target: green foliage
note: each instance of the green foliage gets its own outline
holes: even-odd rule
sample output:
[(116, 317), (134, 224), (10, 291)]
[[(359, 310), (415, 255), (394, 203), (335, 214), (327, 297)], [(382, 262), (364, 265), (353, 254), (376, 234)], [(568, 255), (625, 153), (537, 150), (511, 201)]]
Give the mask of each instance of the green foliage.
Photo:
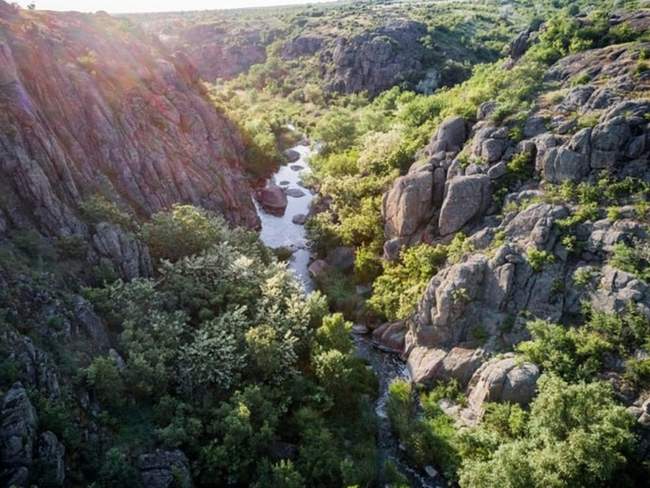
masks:
[(153, 216), (151, 222), (145, 224), (142, 229), (142, 236), (149, 248), (153, 257), (158, 260), (166, 259), (172, 261), (177, 261), (183, 257), (198, 254), (219, 242), (223, 238), (225, 225), (223, 220), (200, 209), (187, 205), (175, 205), (171, 211), (158, 213)]
[(113, 448), (107, 451), (101, 468), (98, 473), (98, 485), (102, 488), (122, 488), (126, 486), (137, 488), (141, 486), (140, 477), (138, 472), (130, 460), (124, 452), (117, 448)]
[[(202, 211), (190, 208), (177, 208), (143, 226), (166, 253), (177, 252), (178, 260), (159, 262), (156, 279), (139, 279), (126, 283), (119, 281), (83, 291), (119, 338), (119, 351), (125, 362), (119, 369), (112, 358), (98, 357), (83, 373), (83, 378), (106, 410), (100, 421), (128, 446), (151, 445), (153, 440), (169, 448), (180, 448), (192, 458), (196, 468), (192, 470), (202, 485), (299, 486), (323, 483), (337, 487), (347, 480), (366, 485), (375, 477), (374, 429), (367, 399), (376, 392), (373, 374), (354, 354), (350, 336), (351, 325), (340, 315), (326, 316), (327, 306), (324, 297), (317, 292), (306, 297), (293, 275), (245, 231), (231, 229)], [(293, 465), (278, 463), (272, 452), (277, 441), (293, 443), (303, 438), (304, 451)], [(172, 249), (166, 242), (184, 232), (183, 251)], [(307, 408), (312, 411), (315, 428), (300, 421), (300, 412)], [(329, 459), (315, 459), (322, 451), (324, 439), (328, 441)], [(122, 475), (107, 467), (107, 478), (118, 478)], [(155, 439), (144, 434), (154, 431)], [(353, 441), (355, 449), (345, 448)]]
[(609, 260), (609, 264), (614, 267), (623, 271), (630, 273), (647, 282), (650, 282), (650, 245), (645, 242), (637, 242), (633, 247), (621, 242), (614, 245), (612, 256)]
[(82, 214), (88, 222), (95, 224), (103, 222), (107, 222), (118, 225), (127, 230), (136, 231), (138, 228), (138, 224), (134, 217), (123, 211), (113, 202), (109, 201), (106, 197), (96, 194), (82, 202), (80, 209)]
[(406, 318), (411, 314), (427, 284), (447, 258), (447, 249), (443, 246), (430, 246), (425, 243), (403, 250), (398, 261), (394, 263), (390, 262), (385, 262), (383, 274), (377, 278), (373, 285), (373, 293), (368, 303), (371, 309), (391, 320)]
[(612, 397), (611, 387), (603, 383), (587, 383), (569, 384), (554, 376), (545, 375), (538, 381), (539, 393), (531, 406), (530, 417), (526, 422), (524, 413), (516, 410), (506, 417), (505, 410), (492, 412), (482, 426), (461, 436), (461, 451), (464, 456), (459, 478), (460, 487), (488, 487), (497, 486), (524, 487), (584, 487), (613, 484), (617, 470), (626, 463), (625, 456), (634, 440), (630, 428), (632, 420), (623, 407), (617, 406)]
[(552, 264), (555, 260), (555, 256), (547, 251), (543, 250), (539, 250), (534, 248), (530, 248), (527, 253), (527, 260), (534, 272), (540, 272), (546, 264)]
[(99, 401), (112, 406), (120, 406), (124, 403), (125, 386), (120, 372), (115, 361), (111, 357), (99, 357), (94, 359), (90, 366), (84, 371), (83, 375), (87, 383), (94, 391)]
[(586, 328), (566, 328), (562, 326), (542, 321), (534, 321), (527, 324), (533, 340), (520, 343), (517, 348), (530, 361), (539, 365), (546, 371), (550, 371), (568, 380), (574, 381), (592, 378), (602, 367), (604, 354), (614, 349), (612, 344), (605, 339), (601, 334)]
[(457, 447), (457, 433), (452, 419), (442, 412), (436, 402), (437, 392), (423, 399), (424, 416), (416, 416), (415, 396), (411, 384), (404, 381), (399, 380), (393, 382), (389, 388), (387, 410), (391, 425), (401, 442), (405, 445), (408, 456), (418, 466), (434, 465), (440, 468), (448, 479), (454, 479), (460, 464), (460, 459)]

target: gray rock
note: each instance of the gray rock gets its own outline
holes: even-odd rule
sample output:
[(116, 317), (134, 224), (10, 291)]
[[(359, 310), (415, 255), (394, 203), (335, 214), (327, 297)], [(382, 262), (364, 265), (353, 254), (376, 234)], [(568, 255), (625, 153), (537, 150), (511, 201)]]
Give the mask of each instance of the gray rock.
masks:
[(382, 213), (385, 223), (385, 234), (388, 239), (395, 238), (408, 238), (414, 235), (424, 224), (428, 223), (432, 216), (433, 176), (430, 170), (406, 175), (398, 178), (390, 189), (384, 196), (382, 206)]
[(22, 384), (18, 382), (13, 385), (3, 398), (0, 408), (0, 467), (2, 467), (3, 478), (7, 479), (11, 478), (16, 486), (26, 486), (29, 470), (33, 463), (36, 437), (38, 426), (38, 418), (35, 410)]
[(327, 264), (342, 271), (351, 270), (354, 266), (355, 256), (355, 252), (354, 248), (345, 246), (340, 246), (331, 250), (326, 257)]
[(179, 486), (191, 488), (193, 485), (189, 461), (183, 452), (179, 450), (169, 451), (156, 450), (155, 452), (141, 455), (138, 459), (138, 465), (144, 486), (148, 488), (171, 488)]
[(152, 275), (152, 266), (148, 248), (132, 234), (123, 230), (122, 228), (114, 224), (103, 222), (95, 225), (95, 233), (92, 237), (92, 243), (100, 259), (108, 259), (115, 267), (123, 279), (130, 280), (139, 277), (147, 277)]
[(308, 217), (304, 214), (297, 214), (292, 217), (292, 223), (296, 224), (297, 225), (303, 225), (305, 224)]
[(447, 351), (443, 349), (415, 346), (408, 352), (407, 364), (413, 381), (422, 384), (428, 384), (435, 380), (445, 380), (456, 379), (463, 388), (469, 382), (475, 371), (479, 368), (484, 357), (483, 350), (460, 347), (455, 347)]
[(457, 231), (471, 220), (483, 214), (489, 207), (491, 200), (491, 190), (489, 177), (485, 175), (474, 175), (470, 176), (462, 176), (453, 178), (449, 183), (449, 188), (440, 212), (439, 223), (439, 231), (441, 235), (447, 235)]
[(372, 334), (373, 341), (382, 348), (388, 350), (399, 353), (404, 352), (405, 338), (407, 329), (403, 321), (396, 321), (398, 322), (387, 323), (383, 324), (374, 330)]
[(508, 171), (507, 167), (507, 163), (504, 161), (502, 161), (494, 165), (488, 170), (487, 174), (490, 179), (493, 180), (500, 178), (506, 175)]
[(505, 141), (501, 139), (488, 139), (482, 142), (481, 149), (481, 156), (489, 163), (493, 163), (499, 161), (503, 154), (505, 149), (506, 145)]
[(563, 147), (551, 148), (546, 154), (542, 163), (543, 169), (543, 175), (546, 180), (552, 183), (561, 183), (567, 181), (581, 181), (589, 173), (590, 165), (587, 157), (582, 154), (572, 151)]
[(308, 267), (308, 271), (310, 275), (313, 279), (317, 279), (327, 272), (329, 266), (326, 261), (322, 260), (316, 260)]
[(305, 192), (299, 189), (296, 188), (286, 189), (286, 195), (291, 197), (294, 198), (300, 198), (305, 196)]
[(63, 486), (65, 479), (65, 466), (64, 462), (65, 448), (59, 441), (56, 435), (50, 431), (46, 431), (39, 436), (37, 450), (39, 469), (39, 478), (44, 486), (51, 487), (59, 487)]
[(517, 403), (525, 406), (531, 401), (535, 394), (537, 380), (540, 374), (539, 369), (536, 365), (526, 362), (519, 364), (511, 353), (503, 358), (497, 358), (483, 364), (474, 374), (468, 387), (468, 407), (478, 412), (482, 411), (484, 402), (506, 402)]
[(301, 156), (299, 152), (293, 149), (288, 149), (284, 151), (284, 155), (287, 160), (291, 163), (292, 163), (299, 160)]
[(346, 93), (366, 91), (373, 96), (388, 88), (403, 82), (416, 81), (424, 75), (424, 59), (427, 52), (419, 40), (427, 34), (426, 24), (408, 20), (394, 20), (373, 30), (365, 32), (351, 38), (341, 37), (337, 39), (331, 58), (324, 58), (328, 68), (332, 67), (326, 77), (331, 80), (328, 84), (328, 90)]
[(287, 200), (287, 196), (285, 190), (277, 185), (269, 184), (266, 188), (258, 189), (255, 193), (255, 197), (264, 210), (273, 215), (283, 215), (286, 209), (288, 201)]
[(438, 130), (434, 135), (430, 143), (426, 149), (427, 154), (432, 155), (441, 151), (448, 152), (459, 152), (467, 138), (468, 134), (466, 121), (461, 117), (451, 117), (442, 122)]
[(304, 166), (296, 164), (294, 164), (290, 166), (290, 169), (293, 171), (297, 171), (295, 172), (301, 171), (305, 169)]
[(304, 35), (295, 38), (285, 43), (282, 48), (281, 55), (283, 59), (292, 60), (300, 57), (312, 55), (318, 52), (323, 46), (325, 40), (321, 37)]

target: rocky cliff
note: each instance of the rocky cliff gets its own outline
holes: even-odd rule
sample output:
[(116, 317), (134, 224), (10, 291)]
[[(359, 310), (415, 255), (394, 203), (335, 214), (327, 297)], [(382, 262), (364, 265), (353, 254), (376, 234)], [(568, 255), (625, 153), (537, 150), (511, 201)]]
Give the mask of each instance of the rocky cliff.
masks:
[[(461, 416), (474, 423), (484, 401), (514, 401), (526, 404), (534, 394), (535, 382), (540, 373), (535, 364), (517, 362), (510, 356), (491, 358), (496, 352), (508, 351), (529, 337), (525, 324), (532, 319), (570, 324), (586, 304), (596, 311), (621, 314), (630, 309), (650, 318), (650, 288), (642, 273), (647, 266), (648, 240), (647, 185), (650, 180), (649, 73), (642, 61), (650, 48), (648, 42), (612, 46), (567, 56), (546, 71), (544, 83), (548, 87), (518, 130), (492, 116), (495, 102), (484, 102), (473, 120), (457, 117), (445, 119), (408, 173), (398, 179), (384, 196), (385, 258), (394, 259), (401, 248), (419, 242), (446, 243), (459, 231), (467, 235), (462, 258), (443, 267), (431, 280), (412, 317), (403, 324), (390, 324), (392, 345), (403, 339), (403, 353), (417, 382), (454, 378), (468, 391), (469, 407)], [(620, 358), (606, 375), (626, 405), (641, 405), (645, 399), (621, 378)], [(632, 248), (638, 252), (637, 266), (625, 269), (613, 258), (618, 250)]]
[(90, 15), (17, 10), (2, 1), (0, 5), (0, 127), (0, 236), (14, 229), (34, 228), (49, 237), (77, 236), (94, 244), (95, 254), (115, 260), (126, 277), (137, 276), (148, 269), (146, 251), (122, 229), (112, 224), (91, 225), (81, 216), (80, 207), (93, 196), (102, 195), (136, 219), (148, 216), (177, 202), (193, 203), (222, 213), (231, 223), (251, 227), (258, 224), (248, 185), (242, 171), (243, 143), (234, 125), (210, 104), (200, 83), (198, 73), (183, 54), (173, 54), (128, 21), (101, 14)]

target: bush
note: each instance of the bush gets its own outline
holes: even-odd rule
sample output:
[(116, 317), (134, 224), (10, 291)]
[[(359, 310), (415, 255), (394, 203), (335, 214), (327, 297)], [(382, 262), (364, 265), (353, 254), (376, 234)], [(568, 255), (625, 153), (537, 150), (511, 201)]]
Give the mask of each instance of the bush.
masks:
[(87, 383), (93, 390), (99, 401), (108, 406), (119, 406), (124, 405), (126, 389), (120, 372), (114, 359), (109, 357), (100, 357), (94, 359), (93, 361), (83, 373), (83, 375)]
[(97, 224), (101, 222), (108, 222), (118, 225), (127, 230), (136, 231), (138, 228), (138, 223), (131, 215), (121, 210), (115, 203), (110, 201), (101, 195), (94, 195), (81, 203), (80, 208), (82, 214), (90, 223)]
[(546, 264), (552, 264), (555, 260), (555, 256), (548, 252), (549, 251), (534, 249), (536, 248), (529, 248), (527, 255), (527, 260), (534, 272), (540, 272)]
[(155, 214), (150, 222), (145, 224), (142, 229), (142, 235), (155, 259), (160, 260), (165, 259), (173, 262), (185, 257), (201, 253), (219, 242), (223, 237), (226, 224), (222, 219), (198, 208), (186, 205), (175, 205), (170, 212), (162, 212)]
[(377, 278), (373, 285), (373, 293), (368, 303), (372, 310), (391, 320), (406, 318), (411, 314), (429, 281), (445, 261), (447, 257), (447, 249), (443, 246), (432, 246), (425, 244), (421, 244), (402, 251), (399, 261), (395, 263), (387, 262), (384, 266), (383, 274)]
[(528, 487), (568, 486), (583, 487), (608, 485), (614, 482), (617, 471), (626, 464), (625, 454), (632, 445), (633, 435), (630, 430), (633, 420), (622, 407), (615, 404), (610, 386), (603, 383), (589, 383), (569, 384), (554, 376), (543, 375), (538, 382), (539, 392), (531, 407), (530, 417), (524, 430), (520, 426), (513, 432), (508, 425), (504, 436), (502, 421), (495, 425), (493, 421), (461, 436), (461, 451), (466, 455), (460, 471), (460, 487), (491, 487), (495, 486)]

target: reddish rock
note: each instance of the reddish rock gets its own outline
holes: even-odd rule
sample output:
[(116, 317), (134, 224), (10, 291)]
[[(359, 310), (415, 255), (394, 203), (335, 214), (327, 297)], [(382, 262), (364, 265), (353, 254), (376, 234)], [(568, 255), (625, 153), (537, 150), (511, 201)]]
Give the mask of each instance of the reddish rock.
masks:
[(3, 194), (0, 209), (6, 227), (34, 227), (47, 236), (78, 235), (89, 242), (93, 231), (80, 215), (79, 206), (97, 192), (109, 196), (122, 208), (136, 215), (146, 217), (178, 203), (194, 204), (223, 214), (232, 224), (256, 228), (259, 223), (251, 197), (252, 190), (243, 174), (245, 148), (242, 137), (234, 124), (213, 107), (196, 70), (184, 55), (171, 53), (138, 29), (124, 29), (123, 21), (104, 14), (97, 15), (20, 10), (11, 15), (4, 13), (0, 51), (0, 185)]
[(376, 344), (383, 348), (394, 352), (401, 353), (404, 351), (405, 337), (407, 329), (403, 321), (396, 321), (398, 322), (386, 323), (375, 329), (372, 334), (373, 340)]
[(287, 206), (287, 197), (286, 192), (283, 188), (272, 184), (264, 188), (256, 190), (255, 197), (264, 210), (271, 214), (281, 216), (284, 214)]

